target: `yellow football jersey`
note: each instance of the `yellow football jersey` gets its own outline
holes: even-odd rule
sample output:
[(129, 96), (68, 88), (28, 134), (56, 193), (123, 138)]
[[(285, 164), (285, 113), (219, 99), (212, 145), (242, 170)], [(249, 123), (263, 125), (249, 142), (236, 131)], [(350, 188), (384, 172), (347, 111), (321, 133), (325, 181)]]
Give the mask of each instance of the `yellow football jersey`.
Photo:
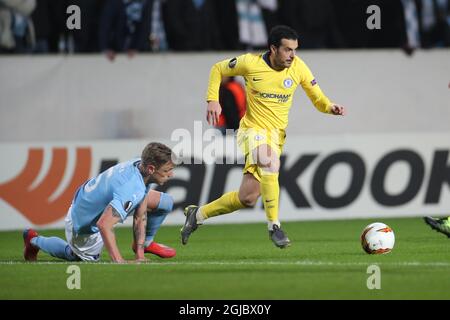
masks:
[(245, 80), (247, 105), (247, 110), (245, 115), (240, 122), (240, 128), (280, 129), (284, 130), (288, 124), (288, 114), (292, 103), (293, 95), (298, 85), (301, 85), (311, 101), (318, 110), (325, 113), (330, 113), (332, 103), (322, 92), (310, 70), (307, 66), (300, 58), (296, 56), (290, 67), (280, 71), (277, 71), (271, 68), (268, 63), (268, 52), (261, 54), (254, 54), (250, 53), (216, 63), (211, 69), (207, 97), (207, 101), (219, 101), (219, 89), (222, 76), (243, 76)]

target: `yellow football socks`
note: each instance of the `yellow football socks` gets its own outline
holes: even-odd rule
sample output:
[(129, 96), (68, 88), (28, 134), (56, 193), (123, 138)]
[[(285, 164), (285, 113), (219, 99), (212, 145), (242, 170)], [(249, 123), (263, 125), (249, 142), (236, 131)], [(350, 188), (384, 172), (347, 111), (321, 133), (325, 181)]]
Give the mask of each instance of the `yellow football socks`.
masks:
[[(261, 177), (260, 186), (264, 207), (269, 225), (269, 230), (273, 224), (279, 225), (278, 215), (279, 207), (279, 195), (280, 191), (278, 179), (279, 175), (278, 173), (274, 173), (263, 171), (258, 168)], [(240, 202), (238, 195), (238, 191), (233, 191), (224, 194), (219, 198), (201, 207), (197, 216), (198, 223), (202, 223), (204, 219), (207, 219), (212, 217), (230, 213), (246, 207)]]
[(224, 194), (219, 198), (201, 207), (200, 211), (203, 218), (204, 219), (210, 218), (216, 216), (233, 212), (239, 209), (246, 208), (240, 201), (238, 195), (238, 191), (233, 191)]
[(267, 219), (270, 225), (272, 223), (279, 224), (278, 216), (279, 206), (279, 195), (280, 191), (278, 179), (279, 173), (266, 172), (258, 168), (261, 177), (260, 186), (262, 198)]

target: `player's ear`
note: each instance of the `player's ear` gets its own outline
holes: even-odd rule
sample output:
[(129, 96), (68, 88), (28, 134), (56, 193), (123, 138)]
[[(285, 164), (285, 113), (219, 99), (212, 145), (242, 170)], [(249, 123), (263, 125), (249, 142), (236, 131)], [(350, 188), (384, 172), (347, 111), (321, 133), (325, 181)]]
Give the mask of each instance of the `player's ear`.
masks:
[(149, 166), (148, 164), (147, 170), (148, 174), (154, 174), (155, 170), (156, 172), (156, 168), (155, 166), (150, 164)]
[(277, 48), (275, 45), (270, 45), (270, 50), (271, 54), (276, 54)]

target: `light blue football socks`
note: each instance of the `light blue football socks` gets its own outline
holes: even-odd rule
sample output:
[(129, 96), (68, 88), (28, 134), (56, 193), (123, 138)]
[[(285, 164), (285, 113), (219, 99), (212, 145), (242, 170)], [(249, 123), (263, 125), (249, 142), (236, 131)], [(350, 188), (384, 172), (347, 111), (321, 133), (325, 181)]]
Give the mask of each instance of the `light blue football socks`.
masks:
[(173, 198), (169, 194), (165, 193), (161, 193), (160, 200), (158, 206), (155, 211), (147, 213), (147, 221), (146, 232), (145, 247), (149, 246), (152, 242), (158, 230), (167, 216), (173, 209)]
[(38, 236), (31, 239), (31, 244), (37, 247), (41, 250), (49, 254), (54, 257), (62, 259), (69, 261), (75, 261), (80, 260), (73, 252), (67, 242), (57, 237), (48, 237)]

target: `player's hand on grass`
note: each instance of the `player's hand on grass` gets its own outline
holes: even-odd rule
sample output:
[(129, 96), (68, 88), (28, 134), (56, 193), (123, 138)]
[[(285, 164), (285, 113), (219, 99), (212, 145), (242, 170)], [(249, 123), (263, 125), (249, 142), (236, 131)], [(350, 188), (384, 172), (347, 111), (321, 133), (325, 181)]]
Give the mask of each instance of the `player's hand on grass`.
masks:
[(331, 107), (331, 113), (335, 115), (340, 115), (344, 116), (346, 114), (346, 110), (344, 106), (336, 104), (333, 104)]
[(141, 253), (139, 249), (136, 253), (134, 262), (138, 262), (137, 263), (141, 262), (145, 262), (146, 260), (145, 256), (144, 255), (144, 251), (142, 248)]
[(207, 107), (207, 120), (208, 124), (213, 125), (213, 126), (217, 125), (219, 120), (219, 116), (221, 113), (222, 109), (219, 102), (217, 101), (209, 101)]
[(134, 264), (145, 263), (149, 261), (147, 258), (143, 257), (144, 258), (137, 258), (134, 260), (124, 260), (124, 259), (113, 261), (115, 260), (111, 261), (114, 263), (121, 264)]
[(127, 262), (127, 261), (121, 258), (119, 259), (113, 259), (112, 261), (113, 263), (122, 264), (126, 264)]
[(140, 258), (139, 259), (137, 258), (133, 261), (130, 263), (137, 263), (135, 264), (144, 263), (150, 262), (148, 261), (150, 260), (144, 257)]

